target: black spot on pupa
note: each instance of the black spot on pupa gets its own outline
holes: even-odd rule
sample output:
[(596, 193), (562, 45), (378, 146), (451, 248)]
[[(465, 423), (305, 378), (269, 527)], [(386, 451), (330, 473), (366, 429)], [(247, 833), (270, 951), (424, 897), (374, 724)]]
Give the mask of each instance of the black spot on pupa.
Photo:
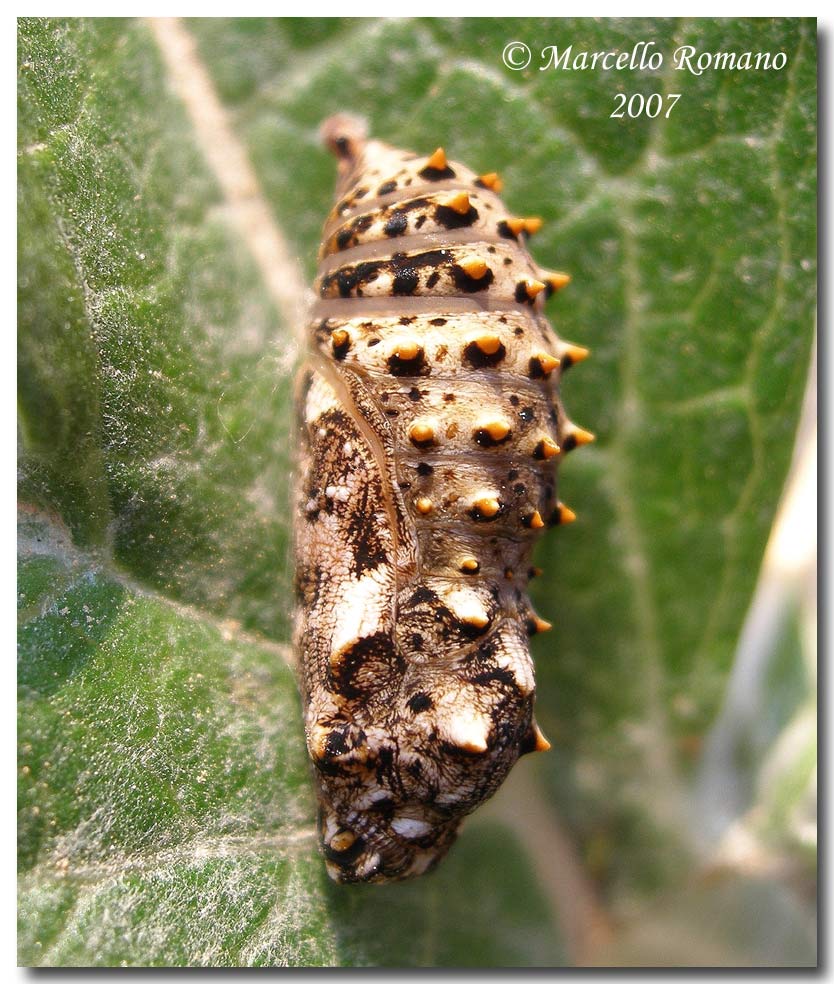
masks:
[(545, 374), (540, 361), (537, 357), (531, 357), (528, 364), (530, 378), (536, 379), (545, 378)]
[(442, 326), (447, 323), (447, 319), (438, 317), (430, 320), (430, 324), (434, 326)]
[[(339, 295), (343, 298), (349, 297), (355, 288), (357, 283), (353, 268), (347, 268), (337, 272), (336, 279)], [(327, 277), (322, 284), (322, 296), (327, 296), (326, 289), (329, 285), (328, 282), (333, 279)]]
[(377, 190), (377, 196), (384, 196), (396, 190), (397, 186), (397, 181), (391, 180), (381, 184)]
[(433, 474), (434, 470), (433, 466), (425, 462), (421, 462), (417, 465), (417, 469), (418, 474), (425, 477)]
[(407, 231), (408, 223), (407, 216), (401, 212), (394, 212), (384, 226), (384, 232), (386, 236), (395, 237), (402, 235)]
[(521, 756), (535, 752), (537, 743), (534, 729), (531, 726), (530, 729), (525, 733), (520, 742), (519, 747), (519, 755)]
[[(391, 650), (390, 639), (386, 633), (380, 632), (357, 640), (346, 652), (341, 653), (338, 664), (332, 668), (332, 680), (336, 690), (346, 697), (353, 699), (363, 696), (363, 688), (368, 687), (368, 680), (381, 671), (390, 668), (392, 658), (402, 671), (404, 664), (402, 658)], [(356, 732), (361, 733), (363, 745), (365, 740), (364, 733), (354, 725), (349, 725), (352, 739)]]
[(369, 808), (373, 813), (384, 818), (389, 819), (393, 816), (395, 805), (394, 801), (389, 797), (384, 797), (374, 801)]
[(457, 621), (457, 627), (461, 634), (470, 639), (474, 639), (485, 634), (489, 630), (490, 626), (489, 621), (485, 626), (463, 621)]
[(437, 596), (435, 592), (426, 586), (419, 586), (413, 593), (408, 603), (410, 607), (431, 602), (437, 601)]
[(352, 548), (356, 572), (356, 576), (360, 577), (367, 571), (376, 569), (385, 563), (387, 555), (383, 544), (376, 532), (374, 527), (365, 522), (365, 517), (372, 501), (368, 493), (364, 491), (361, 495), (361, 499), (365, 504), (365, 509), (360, 509), (354, 513), (346, 531), (348, 541)]
[(421, 692), (416, 693), (408, 700), (407, 705), (413, 713), (419, 713), (429, 709), (433, 706), (433, 702), (431, 698), (428, 694)]
[(398, 354), (393, 354), (388, 357), (387, 364), (389, 372), (395, 376), (427, 375), (430, 369), (426, 363), (424, 351), (421, 348), (413, 359), (403, 359)]
[(438, 224), (449, 230), (468, 227), (474, 224), (479, 217), (479, 212), (471, 205), (467, 212), (462, 214), (454, 209), (444, 205), (439, 205), (435, 207), (434, 218)]
[(478, 685), (486, 686), (490, 686), (496, 683), (500, 683), (511, 690), (518, 690), (518, 685), (512, 673), (509, 669), (501, 667), (497, 667), (482, 671), (471, 678), (471, 682)]
[(435, 270), (429, 277), (426, 282), (426, 287), (430, 289), (435, 287), (438, 282), (440, 278), (439, 272)]
[(350, 347), (350, 340), (349, 338), (338, 345), (333, 344), (333, 354), (337, 361), (343, 361), (346, 357)]
[(494, 280), (494, 275), (492, 270), (488, 268), (483, 275), (477, 279), (467, 274), (461, 266), (456, 264), (452, 266), (451, 272), (455, 285), (461, 290), (466, 293), (474, 293), (487, 289)]
[(406, 267), (397, 271), (393, 279), (393, 294), (400, 296), (413, 294), (419, 283), (419, 279), (417, 271), (412, 267)]
[(334, 729), (329, 733), (325, 743), (325, 756), (332, 758), (343, 755), (366, 743), (366, 735), (363, 730), (353, 725), (346, 725)]
[(478, 428), (475, 432), (474, 436), (476, 442), (480, 447), (487, 448), (497, 447), (511, 440), (512, 438), (512, 431), (508, 432), (505, 436), (499, 439), (493, 438), (487, 430)]
[(521, 281), (516, 284), (516, 287), (514, 293), (514, 299), (519, 303), (527, 304), (532, 306), (535, 302), (535, 296), (531, 297), (527, 290), (527, 281)]
[(531, 617), (528, 617), (525, 621), (525, 626), (528, 636), (533, 636), (538, 634), (539, 630), (537, 627), (536, 621)]
[(497, 365), (505, 358), (506, 350), (504, 345), (500, 342), (496, 351), (491, 354), (487, 354), (482, 351), (474, 341), (464, 348), (464, 357), (473, 367), (478, 368), (492, 367)]
[(443, 168), (438, 168), (426, 166), (418, 172), (420, 177), (428, 181), (437, 181), (451, 179), (457, 176), (455, 172), (448, 164)]

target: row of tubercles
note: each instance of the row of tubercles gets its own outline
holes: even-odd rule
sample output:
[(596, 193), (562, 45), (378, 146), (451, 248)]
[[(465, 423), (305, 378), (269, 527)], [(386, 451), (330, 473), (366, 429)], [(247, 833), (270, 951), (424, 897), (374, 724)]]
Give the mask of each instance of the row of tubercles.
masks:
[[(542, 228), (543, 220), (537, 216), (524, 218), (516, 217), (508, 217), (505, 221), (508, 230), (516, 239), (524, 233), (531, 235), (537, 233)], [(448, 167), (447, 157), (443, 148), (439, 147), (427, 160), (426, 164), (420, 173), (430, 180), (445, 173)], [(466, 215), (470, 208), (469, 194), (465, 191), (459, 191), (441, 203), (461, 215)], [(498, 194), (503, 190), (503, 181), (497, 172), (489, 172), (478, 177), (474, 183), (479, 187), (485, 188)], [(567, 274), (554, 274), (563, 279), (558, 286), (563, 286), (569, 282), (570, 278)]]
[[(477, 522), (488, 522), (496, 519), (504, 513), (505, 505), (498, 494), (491, 491), (481, 491), (470, 502), (466, 513)], [(520, 521), (523, 527), (536, 531), (549, 526), (566, 525), (575, 521), (577, 517), (575, 512), (560, 502), (553, 510), (546, 522), (537, 508), (521, 514)], [(429, 496), (421, 496), (414, 500), (415, 509), (424, 517), (435, 513), (435, 503)], [(474, 558), (461, 563), (460, 569), (462, 573), (476, 573), (481, 569)], [(471, 566), (470, 560), (478, 566)]]
[[(481, 448), (498, 447), (510, 439), (512, 433), (510, 424), (502, 417), (477, 422), (472, 432), (472, 439)], [(418, 419), (411, 424), (408, 431), (409, 439), (414, 446), (423, 450), (435, 446), (438, 442), (437, 428), (433, 419)], [(569, 451), (594, 440), (594, 434), (569, 422), (564, 440), (564, 450)], [(547, 434), (543, 434), (535, 444), (532, 456), (537, 460), (549, 460), (560, 454), (563, 449)]]
[[(525, 291), (529, 299), (533, 300), (542, 290), (546, 291), (547, 298), (570, 283), (570, 275), (558, 271), (540, 272), (541, 280), (530, 280), (525, 282)], [(523, 235), (530, 236), (540, 231), (544, 222), (540, 216), (524, 217), (516, 217), (508, 216), (503, 223), (507, 232), (520, 241)], [(468, 193), (464, 190), (454, 194), (441, 204), (465, 216), (471, 207)], [(479, 186), (490, 190), (497, 194), (503, 189), (503, 182), (497, 172), (490, 172), (479, 176), (475, 183)], [(444, 149), (440, 146), (427, 161), (425, 170), (441, 173), (447, 168), (448, 164)], [(483, 272), (478, 275), (465, 268), (467, 274), (475, 279), (479, 279), (486, 274), (488, 267), (482, 260), (473, 259), (473, 268), (480, 270), (480, 266), (474, 267), (474, 264), (483, 264)]]
[[(531, 352), (528, 364), (530, 378), (548, 378), (557, 367), (563, 370), (588, 357), (589, 349), (564, 342), (561, 354), (558, 358), (542, 351)], [(475, 367), (494, 366), (503, 360), (506, 354), (505, 346), (497, 334), (481, 333), (468, 341), (464, 347), (464, 359)], [(397, 375), (407, 375), (408, 364), (413, 364), (416, 373), (424, 358), (423, 348), (416, 340), (400, 338), (391, 345), (387, 357), (389, 365), (394, 364), (399, 368)], [(353, 340), (347, 328), (334, 328), (330, 336), (333, 355), (338, 360), (343, 360), (350, 349)]]
[[(530, 375), (534, 378), (547, 378), (562, 363), (565, 368), (588, 357), (588, 350), (580, 346), (566, 344), (562, 361), (544, 352), (533, 354), (530, 359)], [(510, 425), (504, 420), (498, 418), (477, 424), (472, 437), (480, 446), (501, 444), (510, 437)], [(569, 284), (570, 278), (566, 273), (543, 274), (543, 281), (528, 280), (521, 283), (528, 300), (532, 301), (544, 290), (548, 296)], [(503, 344), (498, 336), (483, 334), (468, 343), (487, 360), (502, 355)], [(472, 513), (483, 519), (494, 518), (500, 514), (503, 506), (496, 495), (479, 496), (472, 504)], [(417, 421), (409, 428), (409, 437), (416, 446), (423, 448), (431, 446), (435, 440), (435, 433), (431, 423)], [(539, 217), (526, 218), (507, 218), (506, 225), (515, 237), (537, 233), (543, 224)], [(569, 423), (564, 445), (566, 451), (594, 440), (593, 433)], [(541, 460), (547, 460), (559, 454), (562, 450), (549, 435), (544, 435), (535, 447), (534, 456)], [(489, 269), (488, 264), (478, 256), (459, 264), (467, 275), (476, 280), (486, 276)], [(564, 525), (576, 520), (576, 513), (559, 501), (550, 518), (550, 525)], [(465, 216), (471, 206), (467, 192), (459, 192), (442, 204)], [(468, 556), (460, 559), (459, 570), (466, 575), (477, 575), (482, 567), (476, 557)], [(477, 183), (498, 193), (504, 185), (496, 172), (480, 176)], [(537, 531), (546, 525), (539, 511), (535, 510), (522, 517), (523, 526)], [(416, 359), (423, 354), (416, 343), (401, 344), (394, 353), (400, 360), (409, 355)], [(551, 746), (535, 723), (532, 751), (545, 751)], [(553, 626), (535, 614), (529, 620), (530, 633), (547, 631)], [(415, 506), (420, 515), (433, 513), (434, 505), (430, 498), (424, 496), (416, 499)], [(427, 166), (446, 168), (446, 159), (442, 148), (438, 148)], [(535, 576), (540, 570), (531, 567), (528, 575)], [(513, 572), (508, 569), (504, 576), (511, 580)]]
[[(543, 290), (547, 298), (568, 284), (571, 278), (568, 274), (557, 271), (539, 271), (539, 279), (528, 278), (518, 283), (516, 290), (516, 300), (532, 304)], [(499, 225), (499, 233), (520, 242), (539, 231), (544, 224), (540, 216), (520, 217), (507, 216)], [(442, 179), (448, 175), (448, 161), (443, 148), (437, 148), (420, 171), (420, 175), (430, 181)], [(462, 217), (467, 216), (473, 209), (467, 190), (460, 190), (438, 200), (438, 204)], [(477, 256), (458, 264), (467, 276), (476, 281), (482, 279), (492, 272), (485, 261)], [(476, 185), (498, 193), (503, 187), (503, 183), (497, 173), (491, 172), (476, 179)]]
[[(566, 343), (561, 360), (546, 353), (533, 353), (528, 364), (532, 378), (546, 378), (561, 364), (563, 370), (587, 357), (590, 351), (583, 347)], [(547, 434), (537, 443), (534, 456), (542, 461), (595, 440), (592, 433), (569, 422), (561, 449)], [(547, 298), (570, 283), (570, 275), (560, 272), (541, 273), (541, 280), (525, 280), (518, 284), (517, 300), (533, 301), (544, 290)], [(483, 447), (485, 434), (490, 444), (499, 444), (509, 438), (510, 428), (505, 420), (497, 419), (477, 425), (473, 433), (474, 440)], [(503, 224), (516, 239), (535, 234), (543, 225), (540, 217), (508, 217)], [(498, 515), (503, 507), (498, 496), (486, 496), (475, 500), (472, 505), (473, 511), (488, 519)], [(486, 358), (495, 357), (503, 347), (498, 336), (482, 335), (469, 343)], [(435, 440), (431, 424), (417, 422), (410, 428), (409, 437), (419, 447), (427, 447)], [(478, 256), (459, 264), (467, 275), (476, 280), (486, 276), (489, 270), (488, 264)], [(559, 501), (550, 518), (550, 525), (564, 525), (576, 520), (576, 513)], [(463, 216), (470, 210), (469, 196), (463, 190), (442, 203)], [(502, 190), (503, 183), (496, 171), (479, 176), (476, 183), (497, 193)], [(535, 510), (521, 518), (527, 528), (538, 530), (546, 525), (539, 511)], [(469, 576), (480, 572), (480, 564), (477, 558), (469, 556), (460, 561), (459, 570)], [(445, 169), (447, 165), (445, 152), (439, 147), (427, 162), (427, 167)], [(545, 750), (551, 746), (535, 724), (534, 751)], [(537, 632), (546, 631), (552, 626), (535, 614), (531, 619), (531, 630)], [(415, 506), (422, 515), (433, 511), (433, 503), (426, 497), (420, 497)], [(531, 568), (529, 573), (533, 577), (539, 570)], [(509, 569), (504, 576), (511, 577), (512, 573)]]
[[(548, 434), (541, 435), (534, 445), (532, 455), (536, 460), (545, 461), (595, 440), (592, 433), (567, 420), (561, 448)], [(588, 350), (580, 346), (565, 344), (560, 360), (545, 352), (535, 352), (529, 359), (529, 375), (533, 378), (547, 378), (560, 366), (564, 369), (588, 356)], [(475, 366), (495, 365), (505, 356), (505, 349), (498, 335), (483, 333), (471, 340), (464, 348), (464, 357)], [(473, 441), (481, 447), (497, 447), (509, 439), (511, 431), (508, 421), (498, 417), (478, 422), (473, 430)], [(397, 340), (387, 358), (396, 364), (398, 376), (411, 363), (416, 367), (421, 363), (424, 355), (422, 347), (415, 340)], [(537, 531), (545, 526), (563, 525), (575, 520), (577, 514), (560, 503), (546, 522), (537, 510), (522, 517), (523, 526)], [(477, 521), (487, 521), (497, 518), (505, 508), (497, 496), (487, 494), (478, 496), (471, 504), (470, 515)], [(413, 445), (423, 451), (437, 443), (437, 429), (432, 420), (417, 420), (410, 425), (408, 436)], [(337, 328), (331, 332), (331, 342), (336, 358), (344, 358), (351, 344), (351, 336), (347, 329)], [(434, 512), (434, 503), (429, 497), (419, 497), (414, 506), (420, 514), (426, 516)]]
[[(518, 240), (524, 233), (528, 236), (533, 235), (540, 231), (543, 225), (543, 219), (537, 216), (527, 217), (519, 217), (507, 216), (502, 222), (505, 227), (504, 232), (510, 234)], [(442, 206), (451, 210), (462, 216), (467, 216), (472, 207), (468, 191), (461, 190), (437, 202)], [(558, 286), (565, 286), (570, 280), (569, 275), (561, 273), (555, 275), (561, 278)], [(483, 183), (483, 177), (478, 180)]]

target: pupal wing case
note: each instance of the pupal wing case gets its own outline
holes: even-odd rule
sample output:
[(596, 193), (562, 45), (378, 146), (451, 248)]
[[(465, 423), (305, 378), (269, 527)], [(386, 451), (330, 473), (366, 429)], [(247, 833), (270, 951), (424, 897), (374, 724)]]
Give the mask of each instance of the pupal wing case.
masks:
[(315, 768), (320, 806), (320, 831), (328, 872), (338, 882), (381, 882), (420, 875), (438, 862), (450, 847), (462, 818), (495, 792), (521, 753), (550, 747), (532, 718), (535, 686), (528, 636), (551, 627), (532, 611), (526, 592), (532, 546), (544, 527), (570, 521), (575, 515), (555, 499), (555, 471), (560, 454), (593, 438), (566, 418), (558, 397), (560, 373), (588, 352), (558, 339), (542, 313), (545, 300), (570, 278), (538, 269), (525, 246), (541, 220), (508, 215), (497, 174), (478, 175), (436, 150), (426, 158), (366, 139), (357, 120), (335, 116), (322, 130), (339, 163), (337, 202), (325, 224), (310, 335), (313, 351), (299, 388), (299, 476), (296, 513), (297, 599), (296, 644), (301, 655), (307, 746)]

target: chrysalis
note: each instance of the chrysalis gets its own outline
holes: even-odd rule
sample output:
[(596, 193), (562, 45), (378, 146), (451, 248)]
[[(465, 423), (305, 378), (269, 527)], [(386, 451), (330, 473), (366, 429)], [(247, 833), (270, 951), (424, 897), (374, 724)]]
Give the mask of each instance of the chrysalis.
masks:
[(566, 274), (541, 272), (525, 248), (540, 219), (511, 217), (499, 196), (501, 181), (495, 173), (478, 175), (436, 150), (426, 158), (366, 139), (359, 123), (345, 116), (327, 120), (322, 133), (339, 160), (337, 202), (325, 224), (310, 334), (313, 351), (299, 388), (299, 477), (296, 508), (297, 609), (296, 642), (301, 656), (307, 744), (317, 777), (322, 845), (330, 875), (339, 882), (380, 882), (417, 876), (435, 866), (452, 844), (462, 818), (495, 792), (521, 754), (550, 747), (533, 719), (535, 685), (528, 637), (551, 626), (532, 611), (526, 592), (532, 546), (544, 527), (573, 521), (574, 513), (555, 499), (556, 462), (561, 454), (593, 438), (566, 418), (559, 400), (559, 375), (588, 351), (558, 339), (542, 313), (546, 298), (568, 282)]

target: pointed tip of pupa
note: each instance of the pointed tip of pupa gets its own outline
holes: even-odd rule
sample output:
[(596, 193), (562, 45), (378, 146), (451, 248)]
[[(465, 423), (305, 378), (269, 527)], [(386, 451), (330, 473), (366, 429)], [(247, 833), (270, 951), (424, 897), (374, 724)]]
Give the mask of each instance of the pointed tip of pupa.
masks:
[(319, 131), (322, 141), (335, 156), (341, 159), (350, 160), (358, 156), (368, 137), (368, 124), (364, 118), (346, 113), (340, 113), (329, 117), (322, 122)]

